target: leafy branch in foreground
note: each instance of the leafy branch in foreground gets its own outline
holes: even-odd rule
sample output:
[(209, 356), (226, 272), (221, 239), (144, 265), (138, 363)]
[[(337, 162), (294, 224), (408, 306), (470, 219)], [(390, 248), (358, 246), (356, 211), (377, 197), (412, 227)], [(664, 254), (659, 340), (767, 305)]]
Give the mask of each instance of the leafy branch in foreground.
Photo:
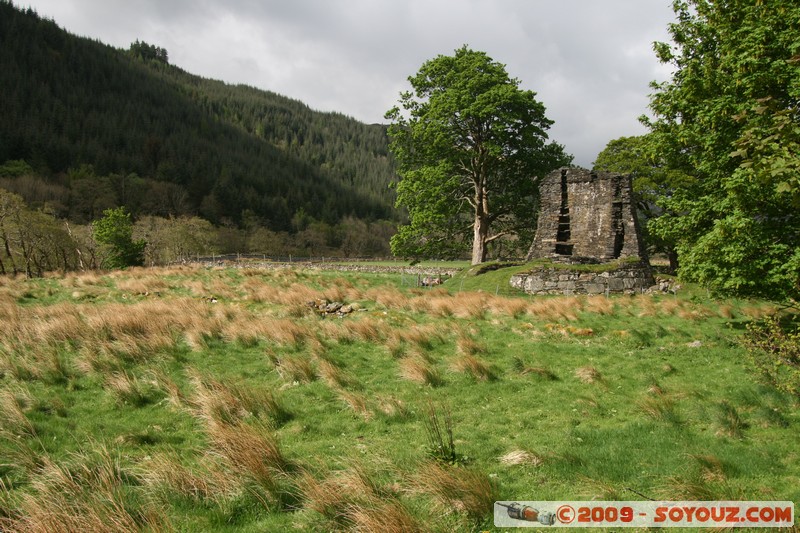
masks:
[(790, 316), (781, 321), (777, 316), (770, 316), (759, 322), (749, 324), (747, 333), (743, 340), (751, 361), (768, 381), (779, 389), (789, 393), (796, 397), (800, 398), (800, 327), (797, 316)]

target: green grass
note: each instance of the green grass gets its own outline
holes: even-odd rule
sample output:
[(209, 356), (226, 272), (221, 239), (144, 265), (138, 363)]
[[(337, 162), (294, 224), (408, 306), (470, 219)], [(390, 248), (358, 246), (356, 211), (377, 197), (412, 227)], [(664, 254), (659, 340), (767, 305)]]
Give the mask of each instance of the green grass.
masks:
[[(88, 497), (100, 481), (78, 476), (70, 486), (56, 472), (79, 472), (88, 455), (117, 465), (103, 480), (126, 514), (117, 516), (116, 529), (172, 526), (181, 530), (261, 531), (293, 529), (391, 531), (384, 517), (392, 516), (398, 531), (492, 530), (492, 516), (486, 500), (640, 499), (629, 488), (656, 499), (732, 499), (800, 501), (800, 417), (795, 400), (758, 382), (737, 339), (749, 319), (771, 311), (766, 303), (738, 301), (710, 302), (694, 289), (677, 296), (553, 297), (506, 296), (509, 276), (531, 265), (463, 273), (437, 288), (409, 287), (401, 274), (249, 269), (136, 269), (122, 273), (0, 282), (0, 457), (9, 458), (0, 465), (0, 529), (15, 529), (24, 517), (91, 520), (105, 500)], [(315, 297), (358, 303), (361, 309), (343, 318), (321, 318), (304, 304)], [(454, 439), (444, 438), (448, 459), (434, 465), (430, 430), (433, 405), (441, 432), (450, 425)], [(424, 367), (437, 378), (409, 379), (413, 364)], [(46, 483), (78, 502), (65, 505)], [(291, 363), (303, 362), (304, 370), (292, 371)]]

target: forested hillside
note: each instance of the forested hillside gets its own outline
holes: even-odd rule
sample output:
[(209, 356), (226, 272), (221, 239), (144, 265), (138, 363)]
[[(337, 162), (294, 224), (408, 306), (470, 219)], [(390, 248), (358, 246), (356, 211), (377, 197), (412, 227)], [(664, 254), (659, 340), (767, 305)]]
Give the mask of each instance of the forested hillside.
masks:
[(216, 224), (262, 226), (274, 231), (300, 231), (313, 220), (335, 225), (345, 219), (385, 220), (394, 218), (391, 163), (388, 157), (385, 127), (378, 125), (366, 125), (340, 114), (315, 112), (300, 102), (273, 93), (197, 77), (169, 64), (167, 51), (145, 43), (133, 43), (129, 50), (120, 50), (89, 39), (73, 36), (31, 10), (21, 11), (7, 0), (0, 3), (0, 162), (24, 160), (30, 167), (0, 177), (0, 187), (21, 195), (31, 207), (46, 207), (53, 214), (82, 224), (99, 217), (106, 208), (125, 205), (134, 216), (200, 216)]

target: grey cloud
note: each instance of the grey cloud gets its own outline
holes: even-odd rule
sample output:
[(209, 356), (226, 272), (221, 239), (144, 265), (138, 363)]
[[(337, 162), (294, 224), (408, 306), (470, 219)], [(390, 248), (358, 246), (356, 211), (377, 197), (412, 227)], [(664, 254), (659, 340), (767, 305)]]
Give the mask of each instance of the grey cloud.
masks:
[(577, 163), (588, 167), (610, 139), (643, 132), (635, 117), (646, 112), (649, 81), (666, 77), (669, 72), (658, 64), (651, 50), (652, 41), (667, 39), (666, 26), (673, 19), (669, 0), (499, 0), (268, 0), (141, 0), (137, 2), (118, 0), (28, 0), (41, 15), (51, 17), (67, 30), (124, 48), (136, 38), (166, 47), (173, 63), (190, 72), (234, 83), (244, 83), (299, 99), (320, 110), (341, 112), (367, 122), (383, 122), (383, 113), (397, 101), (399, 91), (407, 88), (406, 80), (426, 60), (468, 44), (507, 65), (510, 74), (521, 80), (522, 87), (536, 91), (555, 123), (550, 136), (575, 155)]

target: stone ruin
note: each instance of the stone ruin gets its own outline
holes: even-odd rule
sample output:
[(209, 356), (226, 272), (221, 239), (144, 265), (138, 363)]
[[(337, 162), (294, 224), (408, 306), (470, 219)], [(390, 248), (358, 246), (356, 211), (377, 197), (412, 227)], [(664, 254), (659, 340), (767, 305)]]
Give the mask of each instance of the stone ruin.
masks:
[(638, 258), (647, 261), (635, 213), (635, 204), (632, 197), (632, 181), (630, 176), (604, 172), (595, 172), (580, 168), (562, 168), (547, 175), (540, 185), (540, 211), (535, 239), (528, 252), (527, 260), (545, 258), (574, 263), (600, 263), (622, 258)]
[(558, 263), (579, 264), (608, 264), (608, 268), (581, 269), (562, 266), (540, 266), (530, 272), (513, 276), (511, 285), (533, 294), (594, 294), (614, 292), (641, 292), (655, 284), (644, 247), (636, 216), (630, 176), (606, 172), (595, 172), (580, 168), (562, 168), (547, 175), (540, 185), (540, 209), (536, 235), (527, 255), (527, 261), (546, 258)]

